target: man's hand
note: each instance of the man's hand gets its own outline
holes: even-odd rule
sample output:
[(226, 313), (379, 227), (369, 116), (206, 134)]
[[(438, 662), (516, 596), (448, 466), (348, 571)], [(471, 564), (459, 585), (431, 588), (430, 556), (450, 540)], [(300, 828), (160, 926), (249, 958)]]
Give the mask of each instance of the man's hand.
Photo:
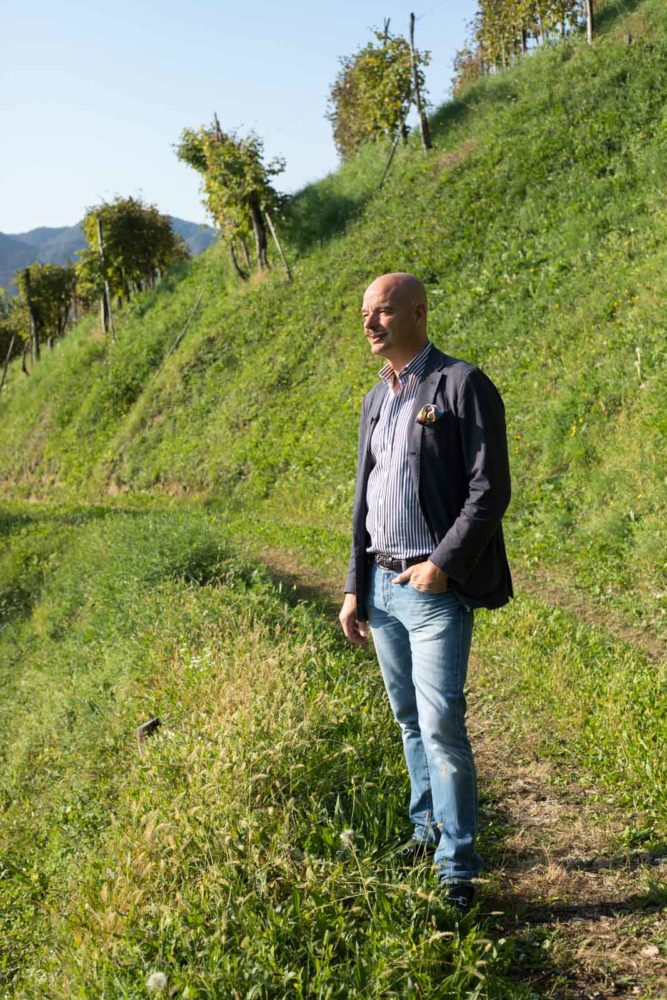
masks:
[(409, 581), (416, 590), (432, 593), (440, 593), (448, 590), (449, 580), (448, 575), (429, 559), (409, 567), (391, 581), (395, 584), (401, 584)]
[(367, 628), (366, 623), (357, 621), (356, 615), (357, 607), (356, 594), (346, 593), (343, 605), (339, 615), (339, 619), (345, 635), (348, 640), (357, 645), (364, 645), (367, 640)]

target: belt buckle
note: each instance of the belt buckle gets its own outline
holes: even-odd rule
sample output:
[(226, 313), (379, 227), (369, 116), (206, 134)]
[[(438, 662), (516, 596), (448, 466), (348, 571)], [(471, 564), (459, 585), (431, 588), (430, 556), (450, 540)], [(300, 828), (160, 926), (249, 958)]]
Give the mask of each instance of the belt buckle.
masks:
[(376, 553), (375, 560), (378, 565), (393, 572), (403, 572), (412, 564), (410, 559), (403, 557), (394, 557), (385, 553)]

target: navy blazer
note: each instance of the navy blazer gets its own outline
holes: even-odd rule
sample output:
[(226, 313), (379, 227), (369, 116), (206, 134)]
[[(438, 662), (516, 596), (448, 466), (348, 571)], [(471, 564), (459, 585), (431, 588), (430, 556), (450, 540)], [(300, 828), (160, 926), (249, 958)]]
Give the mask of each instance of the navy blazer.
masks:
[[(428, 558), (449, 575), (449, 586), (466, 606), (494, 608), (504, 605), (513, 595), (511, 576), (505, 550), (501, 521), (510, 499), (510, 477), (503, 401), (494, 384), (478, 367), (445, 354), (433, 345), (413, 405), (413, 417), (408, 427), (408, 456), (416, 493), (435, 546)], [(357, 619), (367, 621), (366, 595), (371, 559), (367, 552), (370, 541), (365, 525), (367, 512), (366, 491), (373, 460), (369, 443), (387, 387), (383, 379), (368, 392), (362, 404), (352, 531), (353, 542), (344, 591), (357, 594)], [(444, 414), (431, 424), (420, 424), (415, 417), (426, 403), (433, 403)]]

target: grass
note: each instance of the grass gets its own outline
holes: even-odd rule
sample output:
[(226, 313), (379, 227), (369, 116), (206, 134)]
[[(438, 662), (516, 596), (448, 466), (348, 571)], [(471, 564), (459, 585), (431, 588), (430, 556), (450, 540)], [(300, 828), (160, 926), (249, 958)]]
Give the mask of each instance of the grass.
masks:
[[(106, 507), (9, 504), (4, 514), (3, 623), (0, 639), (6, 693), (0, 714), (2, 788), (0, 907), (3, 945), (0, 978), (7, 997), (144, 997), (150, 972), (164, 971), (176, 996), (401, 996), (526, 998), (539, 995), (526, 985), (536, 960), (534, 950), (498, 931), (485, 913), (496, 908), (484, 889), (478, 915), (457, 928), (427, 869), (405, 874), (391, 859), (391, 847), (405, 835), (406, 776), (372, 651), (351, 650), (317, 603), (307, 603), (250, 556), (267, 549), (275, 524), (242, 533), (239, 522), (190, 500), (119, 502)], [(628, 820), (619, 848), (657, 844), (664, 815), (664, 738), (655, 669), (635, 650), (525, 595), (507, 610), (478, 616), (475, 649), (476, 714), (493, 719), (517, 753), (553, 761), (566, 786), (576, 774), (595, 788), (601, 808), (612, 806)], [(301, 566), (317, 565), (322, 540), (305, 534), (296, 549)], [(497, 854), (499, 832), (490, 817), (481, 834), (484, 855)], [(139, 746), (133, 729), (156, 714), (164, 724)]]
[[(3, 705), (2, 874), (0, 885), (5, 995), (39, 997), (144, 996), (150, 971), (163, 971), (176, 994), (191, 996), (434, 996), (527, 997), (530, 993), (505, 981), (512, 945), (486, 938), (482, 924), (457, 927), (426, 872), (405, 875), (386, 854), (404, 831), (405, 780), (400, 751), (369, 655), (348, 650), (338, 632), (308, 605), (287, 598), (259, 567), (233, 554), (206, 513), (128, 510), (37, 512), (8, 539), (17, 566), (20, 552), (47, 565), (30, 617), (13, 616), (0, 635), (14, 690)], [(164, 724), (157, 734), (138, 746), (133, 727), (158, 713)], [(58, 536), (70, 533), (68, 557), (58, 559)]]
[[(478, 711), (502, 726), (507, 747), (550, 761), (565, 785), (581, 778), (600, 807), (625, 818), (617, 849), (657, 848), (665, 834), (664, 667), (643, 648), (664, 645), (666, 613), (664, 339), (667, 32), (664, 4), (646, 0), (589, 48), (577, 40), (553, 47), (478, 85), (434, 115), (435, 150), (425, 159), (414, 140), (400, 150), (382, 193), (375, 188), (384, 157), (372, 148), (296, 198), (284, 226), (296, 280), (288, 287), (277, 272), (246, 288), (234, 285), (222, 247), (213, 247), (137, 300), (120, 315), (117, 343), (104, 342), (93, 316), (83, 321), (25, 378), (14, 364), (2, 400), (0, 551), (1, 760), (0, 995), (30, 998), (146, 996), (151, 971), (165, 972), (172, 996), (396, 996), (529, 998), (539, 952), (497, 931), (485, 912), (494, 905), (492, 882), (474, 919), (457, 928), (426, 871), (400, 872), (387, 852), (404, 831), (406, 777), (372, 654), (348, 649), (321, 602), (305, 603), (266, 563), (277, 550), (331, 588), (347, 561), (359, 402), (378, 374), (359, 330), (359, 299), (365, 283), (384, 269), (413, 269), (429, 284), (431, 338), (446, 351), (482, 364), (503, 392), (508, 415), (514, 488), (507, 524), (511, 564), (534, 583), (505, 610), (477, 616), (475, 682)], [(164, 721), (157, 734), (138, 746), (134, 727), (156, 714)], [(482, 848), (492, 857), (499, 834), (490, 821)], [(606, 625), (606, 615), (628, 624), (627, 640)], [(553, 602), (552, 578), (563, 580), (561, 607)], [(590, 609), (585, 619), (573, 612), (572, 593)]]

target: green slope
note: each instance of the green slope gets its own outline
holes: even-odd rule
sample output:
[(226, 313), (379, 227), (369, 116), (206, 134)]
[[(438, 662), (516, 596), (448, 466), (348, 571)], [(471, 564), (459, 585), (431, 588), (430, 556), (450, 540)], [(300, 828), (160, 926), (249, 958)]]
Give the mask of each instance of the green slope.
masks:
[[(436, 112), (436, 149), (425, 159), (414, 141), (400, 153), (388, 184), (376, 191), (385, 151), (368, 149), (357, 161), (298, 198), (294, 216), (311, 220), (290, 251), (298, 256), (291, 288), (276, 273), (260, 287), (235, 288), (220, 249), (213, 249), (123, 315), (117, 344), (106, 346), (87, 320), (27, 380), (16, 372), (2, 407), (4, 431), (0, 459), (6, 489), (29, 495), (93, 497), (109, 489), (201, 491), (291, 510), (300, 521), (345, 530), (349, 515), (355, 428), (360, 399), (377, 375), (360, 331), (358, 311), (362, 288), (374, 275), (388, 269), (410, 269), (424, 278), (431, 292), (431, 334), (440, 347), (481, 364), (502, 389), (508, 409), (515, 488), (511, 516), (516, 552), (532, 561), (575, 560), (583, 577), (599, 580), (604, 591), (632, 589), (641, 594), (643, 613), (656, 622), (665, 566), (655, 564), (664, 543), (664, 415), (662, 407), (665, 342), (662, 305), (666, 290), (667, 32), (664, 6), (653, 0), (633, 15), (634, 42), (627, 46), (620, 23), (590, 50), (583, 44), (561, 45), (527, 59), (512, 71), (473, 87), (463, 100)], [(159, 367), (201, 292), (201, 302), (178, 349)]]

